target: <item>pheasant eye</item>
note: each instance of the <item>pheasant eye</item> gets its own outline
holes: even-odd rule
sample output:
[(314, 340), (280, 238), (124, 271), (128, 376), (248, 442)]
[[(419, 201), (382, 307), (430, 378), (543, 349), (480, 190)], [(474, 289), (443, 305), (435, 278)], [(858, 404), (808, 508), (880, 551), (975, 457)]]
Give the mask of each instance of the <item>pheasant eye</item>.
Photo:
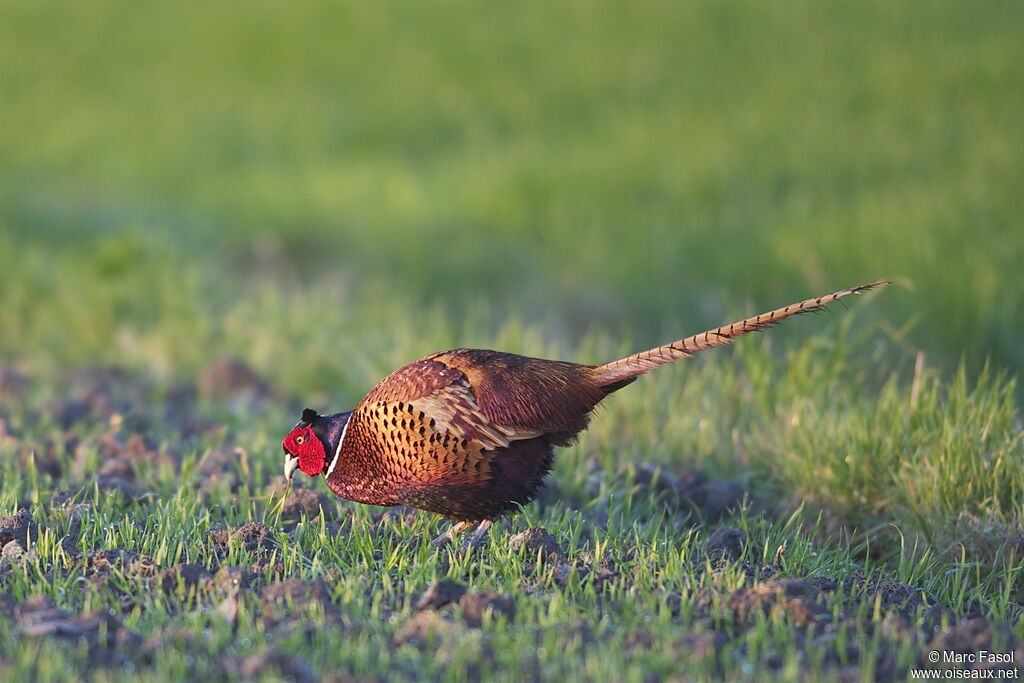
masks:
[(301, 444), (305, 442), (305, 437), (301, 435), (298, 435), (295, 440), (297, 444)]

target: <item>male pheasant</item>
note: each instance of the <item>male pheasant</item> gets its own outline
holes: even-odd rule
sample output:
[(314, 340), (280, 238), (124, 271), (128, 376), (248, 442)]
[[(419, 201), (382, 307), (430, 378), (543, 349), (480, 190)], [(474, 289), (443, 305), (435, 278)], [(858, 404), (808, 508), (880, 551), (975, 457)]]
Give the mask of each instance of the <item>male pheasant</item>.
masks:
[(398, 369), (375, 386), (352, 411), (324, 416), (308, 408), (283, 442), (287, 480), (297, 468), (310, 476), (325, 475), (329, 489), (345, 499), (382, 506), (407, 505), (459, 521), (435, 541), (439, 544), (479, 522), (471, 541), (478, 544), (494, 519), (534, 500), (553, 463), (553, 447), (569, 445), (587, 426), (591, 412), (603, 399), (652, 369), (759, 330), (794, 315), (814, 311), (849, 294), (861, 293), (888, 282), (877, 282), (809, 299), (598, 366), (525, 357), (491, 350), (459, 349), (436, 353)]

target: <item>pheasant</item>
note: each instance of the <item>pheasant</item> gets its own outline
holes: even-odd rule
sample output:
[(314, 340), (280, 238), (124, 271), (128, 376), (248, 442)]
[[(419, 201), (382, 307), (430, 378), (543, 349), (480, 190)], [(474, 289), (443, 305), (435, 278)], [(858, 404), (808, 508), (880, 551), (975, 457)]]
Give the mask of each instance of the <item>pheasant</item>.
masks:
[(284, 475), (289, 481), (297, 468), (311, 477), (324, 475), (329, 489), (344, 499), (381, 506), (405, 505), (442, 515), (458, 522), (434, 541), (441, 546), (458, 534), (476, 525), (468, 545), (478, 545), (494, 520), (533, 500), (552, 466), (555, 446), (567, 446), (587, 427), (591, 413), (603, 399), (653, 369), (713, 347), (729, 344), (734, 338), (757, 331), (795, 315), (819, 310), (844, 296), (860, 293), (890, 283), (882, 281), (812, 298), (601, 365), (588, 365), (526, 357), (492, 350), (458, 349), (435, 353), (396, 370), (377, 384), (352, 411), (327, 415), (308, 408), (282, 443), (285, 454)]

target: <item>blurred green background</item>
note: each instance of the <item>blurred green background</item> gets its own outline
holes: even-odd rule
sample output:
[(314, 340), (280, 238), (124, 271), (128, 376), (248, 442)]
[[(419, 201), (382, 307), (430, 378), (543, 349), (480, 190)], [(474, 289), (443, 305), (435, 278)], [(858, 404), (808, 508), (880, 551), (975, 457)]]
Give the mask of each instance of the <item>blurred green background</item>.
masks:
[[(224, 677), (223, 658), (265, 647), (271, 633), (248, 607), (233, 629), (207, 608), (174, 601), (139, 577), (106, 585), (84, 578), (64, 548), (69, 533), (82, 551), (125, 546), (164, 563), (247, 564), (237, 542), (227, 557), (210, 545), (208, 530), (268, 517), (281, 469), (280, 439), (306, 405), (326, 412), (351, 408), (387, 371), (439, 349), (468, 346), (596, 363), (814, 295), (886, 278), (897, 284), (815, 318), (809, 316), (655, 374), (611, 399), (576, 446), (561, 450), (544, 501), (511, 521), (512, 531), (540, 523), (594, 569), (556, 592), (496, 528), (486, 558), (444, 561), (421, 540), (440, 532), (432, 516), (377, 518), (374, 509), (338, 501), (345, 539), (322, 523), (278, 538), (291, 576), (328, 580), (345, 626), (315, 616), (276, 645), (330, 673), (401, 677), (645, 680), (672, 672), (737, 680), (771, 668), (780, 679), (815, 678), (817, 665), (860, 657), (860, 678), (918, 661), (903, 610), (856, 597), (861, 622), (840, 619), (836, 639), (760, 618), (730, 653), (679, 636), (729, 626), (696, 617), (696, 595), (726, 595), (754, 579), (747, 561), (781, 567), (780, 577), (834, 577), (846, 594), (879, 567), (957, 611), (1009, 620), (1022, 643), (1020, 560), (1024, 491), (1021, 372), (1024, 368), (1024, 3), (1017, 1), (614, 1), (172, 2), (0, 0), (0, 517), (26, 505), (43, 532), (38, 558), (6, 575), (12, 597), (50, 593), (62, 607), (117, 613), (149, 642), (167, 643), (143, 678)], [(445, 575), (516, 595), (517, 620), (424, 652), (392, 645), (422, 586)], [(713, 520), (690, 530), (647, 466), (697, 471), (748, 494), (751, 505), (727, 520), (750, 534), (742, 564), (721, 573), (701, 553)], [(23, 678), (88, 678), (82, 641), (59, 651), (32, 647), (0, 617), (0, 664)], [(174, 462), (131, 458), (146, 494), (128, 503), (101, 491), (99, 475), (118, 462), (101, 449), (139, 431)], [(250, 402), (202, 388), (223, 358), (237, 358), (273, 387)], [(93, 504), (72, 518), (63, 492), (77, 490)], [(127, 373), (78, 371), (92, 365), (121, 365)], [(621, 562), (603, 588), (604, 556)], [(201, 651), (178, 645), (191, 629)], [(649, 631), (650, 649), (627, 639)]]
[(601, 361), (581, 340), (594, 331), (618, 351), (666, 341), (754, 311), (884, 277), (900, 284), (857, 311), (858, 326), (875, 320), (905, 367), (919, 348), (947, 368), (964, 358), (975, 371), (987, 359), (1015, 374), (1023, 367), (1024, 137), (1024, 5), (1014, 2), (564, 2), (481, 3), (449, 0), (435, 3), (249, 3), (2, 2), (0, 11), (0, 360), (40, 373), (83, 362), (112, 362), (168, 376), (188, 374), (215, 355), (238, 355), (296, 394), (322, 390), (357, 399), (370, 377), (443, 346), (504, 344), (506, 350)]

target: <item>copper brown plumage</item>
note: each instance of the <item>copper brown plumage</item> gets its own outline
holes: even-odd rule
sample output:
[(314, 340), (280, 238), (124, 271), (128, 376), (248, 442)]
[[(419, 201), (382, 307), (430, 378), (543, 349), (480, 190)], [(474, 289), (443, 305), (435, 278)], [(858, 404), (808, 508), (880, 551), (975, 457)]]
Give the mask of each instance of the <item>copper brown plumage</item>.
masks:
[(286, 477), (297, 468), (312, 476), (326, 474), (327, 485), (339, 496), (355, 501), (384, 506), (404, 504), (464, 522), (489, 520), (511, 512), (535, 498), (553, 462), (553, 447), (569, 445), (588, 424), (591, 412), (604, 398), (650, 370), (705, 349), (730, 343), (732, 339), (761, 329), (793, 315), (816, 310), (842, 297), (888, 283), (880, 282), (813, 298), (601, 365), (586, 365), (540, 359), (487, 350), (457, 349), (433, 354), (396, 370), (376, 385), (350, 413), (322, 416), (309, 409), (283, 443), (286, 454)]

